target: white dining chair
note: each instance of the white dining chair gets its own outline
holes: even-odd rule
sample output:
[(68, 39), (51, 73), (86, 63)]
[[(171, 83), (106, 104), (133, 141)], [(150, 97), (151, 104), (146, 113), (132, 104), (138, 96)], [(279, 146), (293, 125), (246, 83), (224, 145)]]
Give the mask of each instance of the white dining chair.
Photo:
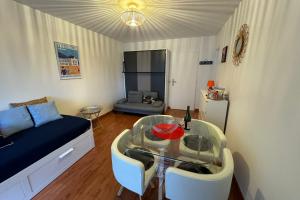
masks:
[[(175, 120), (173, 116), (167, 115), (149, 115), (151, 116), (146, 116), (141, 118), (133, 124), (133, 132), (138, 133), (139, 131), (143, 131), (143, 126), (152, 126), (156, 124), (162, 123), (166, 123)], [(153, 141), (149, 139), (146, 137), (143, 138), (145, 144), (147, 144), (157, 148), (163, 148), (161, 149), (168, 147), (169, 143), (170, 145), (170, 140), (165, 140)]]
[(156, 157), (154, 160), (154, 164), (146, 171), (143, 163), (139, 161), (124, 155), (126, 148), (126, 144), (131, 137), (131, 131), (127, 129), (122, 132), (119, 136), (117, 136), (113, 142), (111, 147), (112, 163), (113, 172), (116, 179), (121, 186), (117, 196), (120, 196), (122, 191), (123, 191), (124, 187), (133, 192), (138, 193), (140, 200), (143, 195), (151, 180), (155, 174), (158, 164)]
[[(181, 153), (181, 154), (192, 157), (196, 157), (200, 159), (207, 160), (216, 159), (214, 160), (222, 162), (222, 156), (223, 150), (226, 146), (227, 144), (227, 140), (224, 134), (218, 127), (211, 123), (205, 121), (194, 119), (192, 119), (191, 126), (192, 127), (191, 131), (185, 133), (185, 136), (181, 138), (179, 149)], [(196, 135), (199, 134), (209, 138), (213, 145), (213, 147), (212, 151), (201, 151), (198, 155), (198, 151), (192, 149), (186, 146), (185, 145), (184, 141), (184, 137), (190, 135)]]
[(166, 171), (165, 177), (165, 181), (166, 197), (172, 200), (227, 200), (229, 195), (233, 173), (234, 165), (232, 156), (230, 150), (224, 147), (222, 157), (223, 158), (221, 170), (217, 173), (213, 174), (199, 174), (187, 171), (173, 167), (169, 167)]

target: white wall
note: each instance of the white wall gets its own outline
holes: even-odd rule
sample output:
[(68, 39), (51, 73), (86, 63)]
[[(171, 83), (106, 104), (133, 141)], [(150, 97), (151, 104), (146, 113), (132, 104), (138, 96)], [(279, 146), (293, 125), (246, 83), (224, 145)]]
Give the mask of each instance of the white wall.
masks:
[[(300, 118), (300, 66), (300, 41), (299, 37), (300, 27), (300, 1), (296, 0), (283, 1), (279, 0), (243, 0), (239, 7), (218, 34), (218, 47), (230, 46), (227, 63), (218, 65), (217, 74), (218, 83), (230, 91), (230, 108), (226, 135), (228, 139), (229, 146), (233, 153), (235, 162), (235, 174), (241, 189), (246, 199), (254, 199), (259, 200), (263, 199), (278, 200), (286, 199), (293, 200), (300, 199), (300, 189), (299, 185), (300, 175), (300, 134), (299, 126)], [(235, 36), (243, 23), (247, 23), (250, 28), (250, 37), (246, 55), (241, 65), (236, 68), (232, 63), (232, 52)]]
[[(0, 0), (0, 58), (1, 62), (0, 67), (0, 110), (7, 108), (9, 102), (17, 102), (47, 96), (55, 99), (59, 109), (62, 113), (71, 114), (77, 113), (80, 107), (92, 104), (100, 104), (104, 106), (104, 112), (111, 110), (114, 102), (123, 96), (122, 64), (123, 58), (122, 54), (123, 48), (122, 43), (112, 39), (43, 13), (17, 3), (11, 0)], [(82, 79), (70, 80), (60, 80), (55, 53), (54, 45), (54, 41), (77, 45), (79, 48), (80, 57), (81, 61)]]
[[(174, 87), (170, 87), (170, 105), (176, 108), (186, 109), (186, 105), (190, 105), (193, 110), (194, 107), (198, 108), (199, 102), (200, 88), (205, 88), (208, 79), (214, 79), (216, 67), (212, 66), (200, 66), (198, 61), (207, 59), (210, 60), (214, 60), (216, 55), (215, 44), (215, 39), (214, 35), (209, 37), (187, 38), (150, 41), (127, 43), (124, 46), (125, 51), (151, 50), (160, 49), (168, 49), (170, 53), (170, 79), (174, 78), (177, 82)], [(194, 95), (196, 90), (196, 96)]]

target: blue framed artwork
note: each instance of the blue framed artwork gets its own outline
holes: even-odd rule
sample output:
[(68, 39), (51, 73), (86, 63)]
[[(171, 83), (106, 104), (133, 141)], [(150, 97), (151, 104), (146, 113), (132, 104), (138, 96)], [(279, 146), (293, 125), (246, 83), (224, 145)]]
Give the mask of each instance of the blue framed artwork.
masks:
[(81, 78), (80, 62), (79, 55), (78, 47), (73, 45), (66, 44), (57, 42), (54, 42), (58, 66), (60, 77), (62, 79), (72, 79)]

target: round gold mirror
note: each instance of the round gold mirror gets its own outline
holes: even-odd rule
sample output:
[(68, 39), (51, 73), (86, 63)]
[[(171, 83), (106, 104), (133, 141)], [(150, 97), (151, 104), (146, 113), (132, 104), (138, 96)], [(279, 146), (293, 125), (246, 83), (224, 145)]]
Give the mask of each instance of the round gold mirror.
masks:
[(233, 63), (238, 66), (241, 63), (242, 59), (243, 58), (246, 51), (247, 43), (248, 45), (249, 29), (248, 27), (245, 23), (241, 28), (237, 36), (234, 44), (233, 57)]
[(241, 36), (237, 38), (235, 46), (235, 53), (236, 55), (240, 55), (242, 50), (243, 44), (244, 43), (243, 38), (242, 36)]

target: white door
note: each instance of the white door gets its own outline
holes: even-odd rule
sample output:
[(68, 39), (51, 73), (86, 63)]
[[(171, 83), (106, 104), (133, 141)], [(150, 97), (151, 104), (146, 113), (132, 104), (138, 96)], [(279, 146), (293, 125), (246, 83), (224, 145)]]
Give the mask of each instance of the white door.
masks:
[(195, 108), (195, 99), (196, 85), (197, 69), (199, 57), (198, 52), (188, 51), (190, 52), (184, 52), (170, 52), (170, 64), (169, 87), (169, 106), (173, 109), (178, 109), (185, 110), (189, 105), (192, 110)]

